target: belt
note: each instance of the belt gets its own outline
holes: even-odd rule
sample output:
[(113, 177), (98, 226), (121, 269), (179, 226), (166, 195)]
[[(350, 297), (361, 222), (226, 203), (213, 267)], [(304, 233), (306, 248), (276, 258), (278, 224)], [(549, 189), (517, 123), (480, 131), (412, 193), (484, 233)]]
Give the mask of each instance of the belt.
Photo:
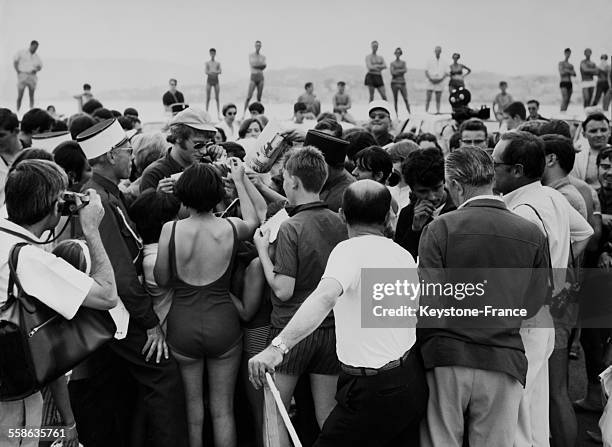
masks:
[(377, 369), (376, 368), (362, 367), (356, 367), (340, 363), (341, 370), (345, 373), (349, 375), (356, 376), (373, 376), (377, 375), (382, 372), (391, 370), (396, 368), (402, 366), (410, 355), (411, 351), (409, 350), (401, 357), (388, 363)]

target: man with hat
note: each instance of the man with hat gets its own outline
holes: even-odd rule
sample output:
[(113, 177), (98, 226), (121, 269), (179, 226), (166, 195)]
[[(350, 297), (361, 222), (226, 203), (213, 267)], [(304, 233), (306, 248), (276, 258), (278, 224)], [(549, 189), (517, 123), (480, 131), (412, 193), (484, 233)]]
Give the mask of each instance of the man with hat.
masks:
[[(143, 392), (146, 417), (146, 436), (154, 446), (187, 446), (187, 432), (184, 396), (180, 374), (175, 361), (170, 357), (161, 326), (152, 306), (152, 301), (139, 279), (142, 270), (140, 254), (142, 243), (129, 218), (123, 195), (118, 188), (120, 180), (130, 178), (132, 147), (117, 119), (109, 119), (95, 125), (77, 136), (77, 140), (88, 159), (93, 171), (92, 179), (84, 185), (84, 189), (92, 188), (100, 195), (105, 212), (100, 228), (102, 241), (114, 268), (118, 294), (129, 312), (130, 320), (127, 337), (123, 340), (112, 344), (111, 348), (119, 365), (125, 365), (127, 371), (139, 385)], [(115, 383), (108, 381), (100, 387), (100, 399), (116, 399), (115, 407), (120, 415), (117, 419), (124, 437), (131, 428), (131, 406), (125, 400), (131, 393), (126, 380)], [(119, 368), (109, 365), (113, 374), (124, 372)]]
[(369, 103), (368, 109), (368, 113), (370, 120), (368, 125), (375, 138), (378, 145), (382, 147), (394, 142), (394, 136), (388, 132), (391, 126), (391, 108), (389, 102), (382, 100), (377, 100)]
[(309, 130), (304, 141), (304, 146), (313, 146), (319, 149), (323, 153), (328, 169), (328, 177), (320, 193), (320, 199), (326, 203), (329, 209), (336, 212), (340, 209), (344, 192), (349, 185), (357, 180), (344, 168), (344, 162), (349, 144), (347, 141), (335, 137), (329, 134), (332, 131), (320, 130)]
[(223, 153), (222, 149), (212, 144), (217, 131), (206, 113), (192, 108), (187, 108), (174, 116), (170, 122), (170, 134), (167, 141), (172, 143), (172, 147), (163, 158), (148, 166), (143, 173), (141, 183), (141, 192), (153, 187), (168, 193), (173, 192), (173, 185), (175, 181), (171, 176), (180, 173), (185, 169), (195, 163), (202, 160), (203, 156), (208, 155), (213, 160), (219, 158)]
[(32, 148), (41, 149), (45, 150), (52, 153), (55, 148), (60, 144), (66, 141), (72, 141), (71, 135), (69, 131), (56, 131), (54, 132), (48, 132), (35, 135), (32, 136)]

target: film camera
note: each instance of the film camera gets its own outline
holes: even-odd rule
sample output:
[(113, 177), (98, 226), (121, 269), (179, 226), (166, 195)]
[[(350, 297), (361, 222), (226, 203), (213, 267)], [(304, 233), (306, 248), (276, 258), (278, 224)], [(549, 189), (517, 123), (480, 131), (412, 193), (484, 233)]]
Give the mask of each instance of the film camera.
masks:
[(471, 100), (471, 92), (463, 87), (453, 88), (450, 94), (449, 99), (453, 112), (452, 113), (452, 118), (456, 121), (458, 125), (464, 121), (471, 118), (477, 118), (483, 120), (488, 120), (490, 117), (490, 111), (489, 107), (483, 105), (479, 110), (470, 109), (469, 104)]
[[(59, 205), (59, 211), (62, 216), (68, 216), (76, 213), (85, 206), (89, 203), (89, 196), (85, 194), (67, 191), (62, 196), (62, 201)], [(79, 205), (77, 198), (82, 202)]]

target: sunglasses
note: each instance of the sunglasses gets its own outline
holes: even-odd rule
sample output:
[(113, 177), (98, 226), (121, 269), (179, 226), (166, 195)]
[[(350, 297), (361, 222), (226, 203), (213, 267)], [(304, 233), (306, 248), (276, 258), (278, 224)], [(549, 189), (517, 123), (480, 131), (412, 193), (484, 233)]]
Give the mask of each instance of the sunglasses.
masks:
[(389, 117), (389, 115), (385, 113), (372, 113), (371, 115), (370, 113), (370, 118), (373, 119), (384, 119)]
[(483, 139), (471, 139), (473, 140), (467, 139), (462, 139), (461, 141), (466, 144), (469, 145), (479, 145), (484, 143), (486, 141)]

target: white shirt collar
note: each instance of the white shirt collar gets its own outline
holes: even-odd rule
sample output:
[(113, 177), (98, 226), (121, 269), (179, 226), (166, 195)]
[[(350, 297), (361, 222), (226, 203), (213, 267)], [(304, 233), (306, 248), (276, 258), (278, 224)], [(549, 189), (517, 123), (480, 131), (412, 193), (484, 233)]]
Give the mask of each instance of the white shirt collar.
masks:
[(458, 205), (457, 209), (461, 209), (462, 208), (467, 204), (472, 201), (484, 199), (494, 200), (498, 200), (503, 202), (503, 200), (500, 196), (485, 194), (486, 195), (481, 195), (475, 196), (467, 200), (459, 206)]
[(518, 188), (511, 192), (504, 195), (503, 198), (504, 202), (509, 206), (513, 203), (519, 200), (522, 196), (526, 195), (530, 195), (539, 192), (543, 187), (540, 181), (536, 181)]
[(43, 243), (41, 239), (26, 229), (4, 218), (0, 218), (0, 227), (9, 230), (13, 231), (31, 239), (36, 242)]

